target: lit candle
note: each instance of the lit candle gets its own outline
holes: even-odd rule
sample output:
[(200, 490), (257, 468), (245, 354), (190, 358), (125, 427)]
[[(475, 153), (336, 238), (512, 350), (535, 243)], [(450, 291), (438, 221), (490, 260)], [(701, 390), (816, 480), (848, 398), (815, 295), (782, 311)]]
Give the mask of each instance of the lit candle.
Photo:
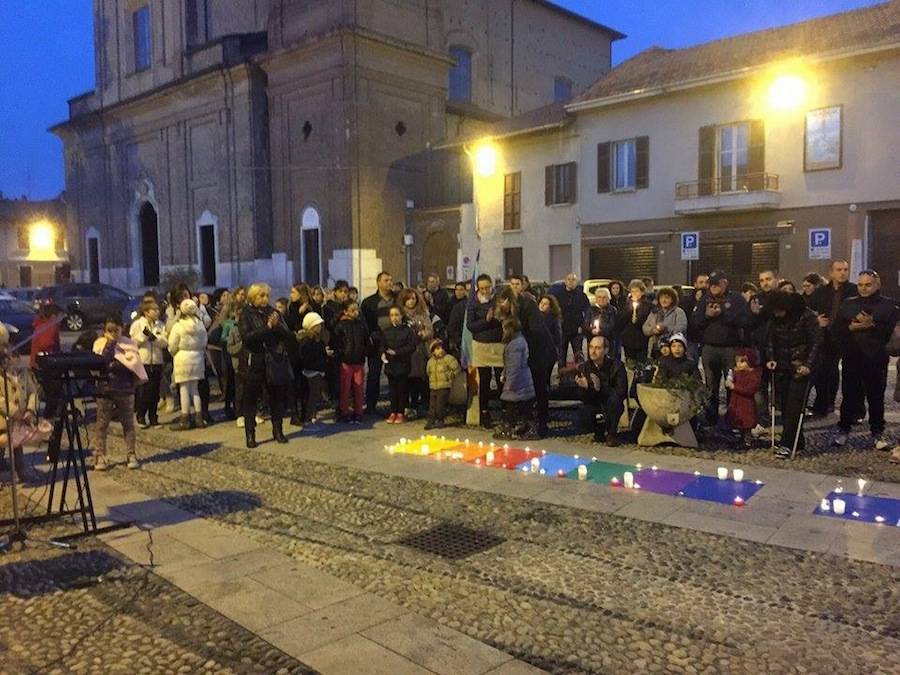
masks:
[(407, 439), (405, 438), (401, 438), (400, 440), (400, 444), (403, 445), (404, 445), (407, 443)]
[(579, 465), (577, 471), (577, 475), (579, 480), (586, 480), (588, 473), (586, 465)]
[(694, 473), (695, 476), (700, 476), (701, 474), (701, 472), (697, 470), (695, 470)]
[(619, 480), (617, 477), (613, 477), (611, 480), (611, 484), (615, 486), (618, 486), (620, 481)]
[(823, 498), (820, 503), (820, 511), (825, 512), (829, 512), (831, 509), (831, 504), (829, 499)]
[(426, 443), (421, 446), (421, 452), (424, 456), (429, 454), (429, 447)]
[(629, 472), (625, 472), (623, 476), (623, 484), (625, 488), (634, 488), (634, 478), (633, 473)]
[(486, 459), (486, 463), (491, 464), (494, 462), (495, 456), (493, 451), (487, 451), (485, 459)]
[(882, 523), (886, 520), (885, 519), (884, 517), (880, 515), (876, 515), (875, 517), (875, 521), (878, 523)]
[(574, 455), (574, 459), (578, 460), (580, 455), (576, 454)]
[(641, 488), (640, 484), (636, 483), (634, 483), (634, 489), (641, 489)]
[(557, 476), (560, 477), (565, 477), (565, 472), (563, 469), (559, 469), (557, 473)]
[(744, 504), (744, 499), (740, 496), (736, 496), (734, 499), (734, 504), (737, 506), (743, 506)]
[(534, 472), (538, 472), (540, 469), (540, 460), (537, 458), (532, 458), (531, 461), (531, 470)]
[(846, 503), (843, 499), (834, 499), (832, 503), (833, 507), (833, 510), (836, 515), (842, 515), (845, 513)]
[(601, 320), (597, 319), (593, 321), (593, 329), (595, 332), (599, 332), (600, 328), (600, 321)]
[(636, 466), (636, 467), (639, 472), (642, 468), (642, 464), (638, 463)]
[(657, 471), (658, 469), (658, 467), (656, 465), (652, 465), (651, 467), (652, 471)]
[(858, 518), (860, 517), (860, 513), (856, 511), (853, 511), (851, 515), (856, 518)]
[(529, 467), (527, 466), (523, 466), (522, 469), (523, 473), (528, 473), (529, 471)]
[(632, 303), (633, 309), (633, 313), (632, 320), (635, 321), (637, 320), (637, 310), (639, 305), (638, 301), (633, 301)]
[(544, 475), (546, 474), (546, 470), (542, 468), (539, 473), (541, 474), (539, 475)]
[(596, 462), (597, 461), (597, 457), (596, 456), (592, 456), (591, 460), (592, 462)]
[(733, 477), (736, 482), (741, 482), (743, 479), (744, 475), (744, 471), (741, 469), (734, 469), (732, 473)]
[(503, 447), (504, 450), (508, 450), (509, 449), (509, 445), (508, 444), (504, 444)]
[(864, 478), (860, 478), (857, 480), (858, 486), (858, 493), (861, 497), (867, 482)]
[(719, 480), (726, 480), (728, 476), (728, 469), (724, 467), (720, 467), (717, 469), (717, 473)]
[(480, 448), (484, 446), (483, 442), (481, 441), (478, 442), (478, 447), (480, 447)]

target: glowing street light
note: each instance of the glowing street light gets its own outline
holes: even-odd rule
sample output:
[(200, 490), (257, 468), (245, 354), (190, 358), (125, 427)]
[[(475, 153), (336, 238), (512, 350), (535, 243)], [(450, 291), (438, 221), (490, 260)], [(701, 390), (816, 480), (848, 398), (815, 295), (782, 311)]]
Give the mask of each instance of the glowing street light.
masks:
[(775, 110), (789, 110), (799, 107), (805, 101), (807, 92), (807, 84), (805, 80), (795, 74), (783, 74), (778, 76), (771, 82), (768, 92), (768, 99), (770, 107)]
[(498, 160), (498, 153), (496, 147), (490, 144), (483, 144), (476, 149), (474, 156), (474, 163), (477, 174), (482, 177), (488, 177), (493, 176), (496, 172)]
[(31, 252), (53, 252), (55, 243), (55, 229), (53, 225), (47, 221), (39, 221), (32, 224), (29, 229), (29, 241)]

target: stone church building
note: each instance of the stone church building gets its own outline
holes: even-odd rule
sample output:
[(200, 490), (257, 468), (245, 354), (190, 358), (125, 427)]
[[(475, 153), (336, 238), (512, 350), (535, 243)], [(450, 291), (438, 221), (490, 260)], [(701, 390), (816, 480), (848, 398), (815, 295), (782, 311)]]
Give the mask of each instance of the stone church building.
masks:
[(457, 264), (456, 228), (426, 216), (444, 205), (471, 202), (472, 179), (469, 160), (462, 151), (433, 149), (483, 126), (571, 97), (610, 69), (611, 43), (624, 35), (543, 0), (94, 0), (95, 89), (69, 101), (69, 119), (51, 129), (64, 143), (71, 264), (76, 277), (134, 289), (156, 285), (167, 270), (189, 266), (198, 269), (204, 286), (226, 286), (265, 280), (281, 290), (298, 281), (324, 283), (343, 278), (367, 291), (382, 268), (414, 281), (426, 272)]

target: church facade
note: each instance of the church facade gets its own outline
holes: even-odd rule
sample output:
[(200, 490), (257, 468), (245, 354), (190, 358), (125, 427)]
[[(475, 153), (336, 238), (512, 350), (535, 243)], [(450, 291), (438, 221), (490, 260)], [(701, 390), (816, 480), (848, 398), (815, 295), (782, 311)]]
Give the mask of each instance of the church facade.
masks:
[[(471, 175), (466, 155), (433, 149), (493, 123), (577, 94), (610, 69), (611, 43), (623, 35), (543, 0), (332, 0), (94, 0), (96, 89), (69, 101), (69, 119), (51, 129), (63, 140), (66, 172), (68, 240), (73, 273), (78, 279), (107, 282), (131, 290), (158, 285), (166, 272), (185, 267), (197, 269), (203, 286), (230, 286), (263, 280), (282, 290), (296, 282), (327, 283), (343, 278), (367, 291), (382, 268), (414, 281), (423, 271), (408, 269), (412, 212), (471, 200)], [(450, 235), (435, 238), (442, 248), (458, 246)]]

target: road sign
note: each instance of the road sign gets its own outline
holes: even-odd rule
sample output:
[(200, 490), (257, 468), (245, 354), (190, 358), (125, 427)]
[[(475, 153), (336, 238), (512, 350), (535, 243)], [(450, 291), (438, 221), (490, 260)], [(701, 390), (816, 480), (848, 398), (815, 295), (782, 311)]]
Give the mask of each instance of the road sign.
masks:
[(809, 260), (830, 259), (832, 255), (831, 238), (831, 228), (818, 228), (809, 230)]
[(681, 232), (681, 261), (699, 260), (699, 250), (700, 236), (698, 231)]

